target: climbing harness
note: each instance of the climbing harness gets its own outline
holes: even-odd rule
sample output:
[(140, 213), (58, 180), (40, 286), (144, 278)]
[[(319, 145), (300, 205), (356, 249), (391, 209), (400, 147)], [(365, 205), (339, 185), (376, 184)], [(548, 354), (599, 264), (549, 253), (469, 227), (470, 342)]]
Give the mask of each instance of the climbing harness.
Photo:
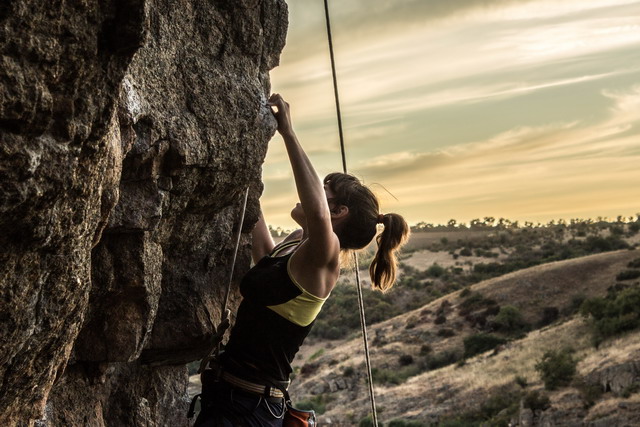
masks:
[[(358, 253), (354, 252), (354, 262), (360, 318), (367, 372), (373, 423), (374, 427), (378, 426), (375, 398), (373, 386), (371, 365), (367, 334), (363, 296), (359, 273)], [(331, 64), (335, 100), (341, 152), (342, 158), (343, 172), (347, 174), (346, 153), (343, 136), (341, 115), (336, 73), (329, 12), (328, 0), (324, 0), (325, 15), (327, 31), (327, 35)]]

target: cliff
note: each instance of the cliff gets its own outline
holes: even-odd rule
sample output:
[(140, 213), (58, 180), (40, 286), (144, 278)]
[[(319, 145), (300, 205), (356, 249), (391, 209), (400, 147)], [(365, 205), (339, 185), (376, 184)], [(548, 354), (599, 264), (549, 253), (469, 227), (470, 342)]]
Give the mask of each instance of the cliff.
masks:
[[(286, 38), (287, 10), (283, 0), (101, 0), (5, 1), (0, 7), (0, 330), (0, 424), (5, 425), (81, 425), (186, 425), (186, 363), (204, 355), (220, 312), (220, 304), (229, 271), (242, 194), (250, 186), (249, 205), (243, 231), (248, 232), (257, 217), (257, 199), (261, 191), (260, 168), (275, 124), (265, 103), (270, 90), (268, 71), (276, 66)], [(249, 265), (248, 239), (244, 237), (236, 270), (240, 275)]]

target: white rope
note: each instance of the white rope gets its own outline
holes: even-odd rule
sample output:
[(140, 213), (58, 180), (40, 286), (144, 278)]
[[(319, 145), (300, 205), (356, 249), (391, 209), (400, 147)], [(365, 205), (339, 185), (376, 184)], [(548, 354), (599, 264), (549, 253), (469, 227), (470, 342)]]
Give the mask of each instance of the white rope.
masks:
[[(354, 258), (356, 282), (359, 307), (361, 328), (364, 346), (364, 350), (368, 379), (369, 391), (373, 422), (374, 426), (378, 427), (377, 415), (371, 367), (371, 363), (368, 345), (367, 333), (363, 297), (359, 273), (358, 254), (354, 252)], [(347, 173), (346, 157), (343, 134), (338, 90), (332, 39), (328, 4), (328, 0), (324, 0), (325, 14), (327, 30), (327, 35), (330, 54), (336, 109), (342, 159), (343, 169), (344, 173)]]

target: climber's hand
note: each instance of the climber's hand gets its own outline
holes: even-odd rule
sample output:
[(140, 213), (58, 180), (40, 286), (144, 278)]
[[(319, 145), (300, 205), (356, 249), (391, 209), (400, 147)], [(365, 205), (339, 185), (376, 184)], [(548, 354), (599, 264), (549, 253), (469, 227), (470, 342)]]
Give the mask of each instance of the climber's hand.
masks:
[(290, 108), (288, 103), (283, 99), (281, 95), (274, 93), (269, 99), (267, 105), (271, 107), (272, 112), (277, 121), (278, 125), (278, 132), (283, 135), (293, 133), (293, 129), (291, 121)]

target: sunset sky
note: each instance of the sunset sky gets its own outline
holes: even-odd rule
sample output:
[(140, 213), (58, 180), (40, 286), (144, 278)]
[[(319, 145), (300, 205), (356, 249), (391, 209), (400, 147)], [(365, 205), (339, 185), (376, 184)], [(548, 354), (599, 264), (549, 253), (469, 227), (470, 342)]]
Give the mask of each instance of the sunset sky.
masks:
[[(640, 212), (640, 1), (618, 0), (359, 0), (331, 1), (330, 7), (349, 172), (364, 180), (381, 197), (383, 212), (401, 212), (412, 225), (417, 222), (446, 223), (451, 217), (463, 222), (488, 216), (538, 222), (558, 219), (630, 216)], [(272, 91), (280, 93), (291, 103), (295, 131), (321, 176), (342, 169), (322, 0), (289, 0), (289, 32), (279, 67), (272, 71)], [(262, 173), (265, 186), (262, 204), (268, 224), (289, 228), (295, 226), (288, 213), (298, 199), (281, 137), (273, 138)]]

